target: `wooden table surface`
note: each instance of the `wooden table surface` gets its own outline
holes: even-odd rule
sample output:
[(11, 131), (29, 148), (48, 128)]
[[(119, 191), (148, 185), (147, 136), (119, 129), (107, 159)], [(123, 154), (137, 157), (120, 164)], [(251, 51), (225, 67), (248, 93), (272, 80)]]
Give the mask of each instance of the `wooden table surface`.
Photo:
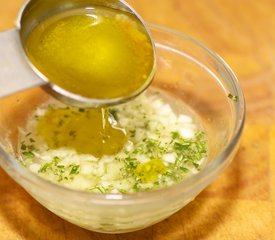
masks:
[[(199, 195), (195, 200), (183, 209), (169, 218), (151, 227), (134, 233), (111, 235), (95, 233), (82, 229), (64, 221), (47, 210), (34, 200), (19, 186), (0, 169), (0, 240), (35, 240), (39, 239), (62, 240), (88, 239), (95, 240), (171, 240), (198, 239), (221, 240), (226, 239), (235, 240), (264, 240), (275, 239), (275, 112), (275, 0), (193, 0), (128, 0), (147, 21), (160, 24), (183, 32), (201, 41), (218, 53), (226, 60), (236, 73), (243, 88), (247, 103), (247, 120), (240, 148), (233, 162), (219, 178)], [(0, 0), (0, 30), (11, 27), (22, 0)]]

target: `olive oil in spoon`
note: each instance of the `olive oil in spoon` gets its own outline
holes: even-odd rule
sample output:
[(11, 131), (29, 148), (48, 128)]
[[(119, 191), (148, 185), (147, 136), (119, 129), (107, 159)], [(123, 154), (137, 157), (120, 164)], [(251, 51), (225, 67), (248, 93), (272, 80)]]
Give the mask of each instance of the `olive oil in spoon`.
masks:
[[(25, 44), (25, 51), (34, 66), (53, 83), (65, 90), (83, 97), (97, 99), (111, 99), (126, 98), (137, 93), (148, 85), (148, 80), (154, 69), (154, 50), (149, 37), (144, 31), (143, 25), (129, 14), (121, 11), (104, 7), (98, 7), (90, 9), (81, 9), (71, 10), (51, 17), (37, 25), (29, 35)], [(45, 115), (40, 120), (37, 126), (37, 132), (45, 141), (50, 148), (69, 147), (73, 148), (80, 153), (89, 153), (96, 156), (111, 155), (116, 153), (122, 149), (127, 139), (124, 131), (116, 126), (112, 125), (109, 121), (108, 110), (103, 109), (87, 109), (80, 112), (68, 109), (49, 109)]]

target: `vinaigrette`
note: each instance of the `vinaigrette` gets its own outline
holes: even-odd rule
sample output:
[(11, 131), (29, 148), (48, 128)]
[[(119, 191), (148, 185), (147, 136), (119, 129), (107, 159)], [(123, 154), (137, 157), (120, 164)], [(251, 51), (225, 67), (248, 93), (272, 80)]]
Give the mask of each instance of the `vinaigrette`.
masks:
[[(143, 94), (128, 103), (110, 108), (110, 116), (115, 122), (115, 126), (124, 129), (127, 137), (123, 147), (115, 154), (96, 155), (91, 152), (93, 141), (85, 142), (91, 135), (88, 124), (92, 127), (96, 123), (85, 118), (86, 114), (94, 114), (88, 109), (79, 109), (65, 106), (57, 102), (49, 102), (36, 109), (27, 121), (27, 125), (20, 132), (19, 152), (21, 163), (38, 175), (50, 181), (73, 189), (98, 193), (132, 193), (152, 190), (170, 186), (183, 180), (190, 175), (198, 173), (205, 163), (207, 156), (207, 141), (205, 133), (184, 104), (179, 103), (180, 113), (176, 107), (177, 100), (171, 97), (170, 102), (164, 95), (154, 94)], [(47, 122), (57, 131), (60, 124), (59, 130), (62, 134), (55, 136), (42, 126)], [(59, 122), (67, 114), (65, 122)], [(78, 141), (71, 140), (75, 135)], [(70, 132), (69, 132), (75, 128), (77, 132)], [(79, 123), (75, 118), (80, 118)]]

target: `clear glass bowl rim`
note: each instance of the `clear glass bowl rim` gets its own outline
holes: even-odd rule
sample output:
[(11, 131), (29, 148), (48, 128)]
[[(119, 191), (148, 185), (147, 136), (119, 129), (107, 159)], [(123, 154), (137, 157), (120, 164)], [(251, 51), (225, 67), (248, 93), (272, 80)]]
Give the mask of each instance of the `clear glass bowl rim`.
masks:
[(158, 189), (153, 191), (130, 194), (98, 194), (70, 189), (50, 182), (38, 176), (22, 166), (13, 156), (7, 153), (4, 149), (0, 147), (0, 153), (2, 157), (7, 165), (1, 164), (3, 169), (17, 181), (21, 185), (20, 181), (25, 181), (29, 184), (40, 189), (40, 191), (50, 192), (55, 197), (67, 198), (71, 202), (82, 202), (105, 205), (125, 205), (152, 202), (156, 201), (165, 196), (169, 198), (183, 191), (188, 195), (188, 193), (192, 196), (192, 191), (200, 186), (202, 182), (206, 181), (214, 174), (227, 162), (229, 156), (237, 146), (243, 130), (245, 119), (245, 101), (243, 93), (237, 78), (231, 69), (221, 57), (203, 44), (187, 35), (169, 28), (155, 24), (147, 23), (149, 30), (152, 28), (177, 36), (189, 41), (209, 54), (224, 67), (230, 77), (230, 81), (232, 82), (238, 96), (238, 100), (234, 105), (237, 111), (236, 121), (234, 131), (231, 139), (221, 153), (197, 174), (189, 177), (179, 183), (166, 188)]

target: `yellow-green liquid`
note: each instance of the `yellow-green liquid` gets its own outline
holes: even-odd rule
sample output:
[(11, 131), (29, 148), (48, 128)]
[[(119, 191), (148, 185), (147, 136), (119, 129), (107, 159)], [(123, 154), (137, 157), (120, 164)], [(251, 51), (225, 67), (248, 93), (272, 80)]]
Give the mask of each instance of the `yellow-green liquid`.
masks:
[(50, 17), (37, 25), (27, 38), (25, 45), (26, 54), (37, 69), (46, 76), (49, 80), (62, 88), (71, 92), (85, 97), (103, 99), (109, 99), (130, 96), (144, 86), (144, 85), (152, 71), (154, 63), (154, 52), (148, 35), (143, 30), (141, 23), (134, 19), (130, 14), (121, 11), (103, 7), (97, 7), (91, 10), (81, 9), (72, 10)]
[(78, 153), (87, 154), (91, 154), (97, 157), (100, 157), (104, 155), (113, 155), (120, 151), (126, 142), (127, 138), (124, 131), (121, 129), (111, 125), (108, 120), (109, 114), (106, 109), (79, 109), (63, 108), (53, 109), (49, 108), (45, 114), (45, 115), (40, 118), (36, 127), (37, 132), (44, 140), (51, 149), (63, 148), (63, 147), (75, 149)]
[[(53, 83), (68, 91), (85, 97), (101, 99), (108, 99), (131, 96), (145, 85), (153, 69), (154, 63), (154, 54), (152, 45), (148, 35), (144, 31), (141, 23), (134, 19), (131, 14), (108, 8), (98, 7), (89, 9), (77, 9), (55, 15), (38, 24), (28, 36), (25, 43), (25, 51), (34, 66)], [(114, 154), (122, 149), (127, 139), (124, 131), (112, 125), (108, 120), (108, 111), (104, 109), (86, 109), (84, 113), (69, 109), (49, 109), (39, 121), (37, 127), (37, 132), (45, 141), (50, 148), (70, 147), (81, 153), (88, 153), (97, 157)]]

